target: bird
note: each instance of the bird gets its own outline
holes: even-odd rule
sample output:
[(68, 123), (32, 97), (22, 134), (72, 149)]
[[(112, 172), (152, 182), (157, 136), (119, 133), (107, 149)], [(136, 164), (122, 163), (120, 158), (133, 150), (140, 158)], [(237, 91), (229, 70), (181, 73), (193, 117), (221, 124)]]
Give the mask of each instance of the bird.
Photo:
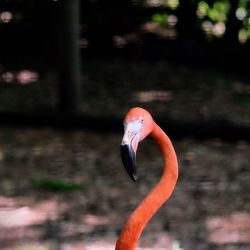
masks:
[(156, 211), (169, 199), (175, 187), (178, 177), (178, 163), (176, 154), (172, 142), (166, 134), (154, 120), (148, 111), (139, 107), (132, 107), (127, 113), (124, 120), (124, 133), (120, 148), (121, 152), (121, 160), (128, 174), (134, 182), (137, 180), (136, 169), (136, 155), (138, 144), (148, 136), (154, 139), (154, 140), (159, 146), (163, 160), (163, 172), (159, 181), (152, 190), (143, 200), (132, 213), (125, 224), (116, 242), (115, 250), (135, 250), (137, 246), (140, 236), (143, 230)]

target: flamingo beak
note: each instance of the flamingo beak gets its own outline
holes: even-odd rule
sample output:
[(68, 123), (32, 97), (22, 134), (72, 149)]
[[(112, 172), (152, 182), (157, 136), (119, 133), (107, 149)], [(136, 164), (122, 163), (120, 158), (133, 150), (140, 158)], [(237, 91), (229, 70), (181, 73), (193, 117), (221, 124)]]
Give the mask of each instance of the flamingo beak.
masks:
[(131, 145), (128, 145), (124, 144), (126, 145), (121, 145), (121, 158), (124, 166), (128, 174), (134, 182), (135, 181), (137, 180), (136, 171), (136, 154)]
[(140, 130), (142, 126), (142, 124), (141, 120), (137, 120), (139, 121), (134, 121), (127, 124), (125, 124), (125, 128), (124, 135), (121, 145), (121, 158), (124, 166), (128, 174), (134, 182), (135, 181), (137, 180), (136, 171), (136, 153), (140, 137)]

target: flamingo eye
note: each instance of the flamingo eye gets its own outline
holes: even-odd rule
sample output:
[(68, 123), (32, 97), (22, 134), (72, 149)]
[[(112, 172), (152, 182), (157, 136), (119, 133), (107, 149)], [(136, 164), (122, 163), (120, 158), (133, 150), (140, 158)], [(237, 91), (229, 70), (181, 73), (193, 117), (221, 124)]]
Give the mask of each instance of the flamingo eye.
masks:
[(143, 122), (144, 118), (141, 116), (139, 119), (141, 123)]

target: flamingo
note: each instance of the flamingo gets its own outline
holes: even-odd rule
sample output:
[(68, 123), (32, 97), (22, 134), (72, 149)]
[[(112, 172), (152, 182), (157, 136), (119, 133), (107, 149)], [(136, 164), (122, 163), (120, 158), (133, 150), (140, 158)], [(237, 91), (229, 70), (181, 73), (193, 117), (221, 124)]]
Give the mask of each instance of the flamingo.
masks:
[(163, 204), (167, 200), (168, 200), (173, 191), (177, 181), (178, 175), (178, 166), (177, 157), (173, 146), (169, 138), (153, 119), (150, 113), (144, 109), (136, 107), (129, 110), (124, 120), (124, 134), (121, 145), (121, 156), (123, 164), (128, 174), (134, 182), (137, 180), (136, 171), (136, 154), (138, 143), (148, 136), (152, 137), (159, 146), (162, 154), (164, 165), (163, 173), (159, 181), (153, 189), (136, 208), (129, 218), (120, 234), (116, 244), (115, 250), (135, 250), (140, 236), (144, 228), (153, 215)]

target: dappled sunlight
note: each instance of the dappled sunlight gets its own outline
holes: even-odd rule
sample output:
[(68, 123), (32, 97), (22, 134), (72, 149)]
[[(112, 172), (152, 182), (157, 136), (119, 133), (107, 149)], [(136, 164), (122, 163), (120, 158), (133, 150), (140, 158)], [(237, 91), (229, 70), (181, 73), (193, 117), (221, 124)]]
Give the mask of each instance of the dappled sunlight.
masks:
[(114, 35), (112, 38), (114, 46), (120, 49), (124, 48), (128, 45), (133, 44), (138, 44), (143, 43), (144, 39), (144, 35), (151, 34), (153, 34), (162, 38), (169, 40), (175, 40), (177, 37), (177, 33), (176, 26), (178, 22), (178, 18), (176, 15), (172, 14), (161, 13), (157, 13), (157, 14), (152, 15), (151, 19), (146, 22), (142, 23), (138, 29), (136, 31), (129, 33), (121, 35)]
[(27, 225), (39, 224), (44, 221), (46, 217), (44, 213), (33, 211), (28, 207), (23, 207), (19, 208), (15, 208), (6, 210), (0, 210), (0, 227), (6, 227), (6, 228), (10, 227), (29, 226)]
[(202, 20), (201, 24), (201, 28), (205, 34), (209, 39), (213, 37), (214, 36), (219, 38), (223, 37), (226, 31), (226, 24), (228, 16), (230, 9), (230, 5), (228, 1), (216, 1), (212, 3), (214, 4), (208, 5), (210, 4), (205, 1), (199, 1), (196, 12), (197, 17), (201, 20)]
[(213, 27), (213, 34), (218, 37), (223, 36), (226, 30), (226, 27), (224, 23), (216, 23)]
[(22, 85), (30, 84), (38, 81), (39, 80), (39, 76), (38, 72), (24, 69), (25, 70), (15, 71), (7, 71), (1, 74), (1, 81), (0, 83), (5, 84), (18, 83)]
[(239, 7), (236, 11), (236, 17), (241, 21), (247, 16), (247, 12), (245, 8)]
[(247, 42), (248, 38), (248, 33), (245, 29), (241, 29), (239, 32), (238, 37), (240, 43), (243, 44)]
[[(12, 248), (1, 246), (1, 250), (54, 250), (56, 249), (56, 245), (52, 243), (48, 242), (42, 242), (36, 241), (38, 242), (33, 242), (21, 243), (16, 246), (13, 246)], [(83, 248), (80, 250), (84, 250), (84, 248)], [(75, 249), (73, 250), (77, 250), (79, 249)]]
[(7, 23), (11, 22), (13, 18), (13, 14), (11, 12), (7, 11), (0, 13), (0, 19), (3, 23)]
[[(215, 37), (216, 39), (223, 38), (227, 31), (226, 29), (230, 11), (231, 9), (231, 5), (230, 1), (226, 0), (227, 1), (216, 1), (209, 3), (206, 1), (200, 1), (197, 3), (196, 12), (197, 19), (196, 24), (197, 29), (201, 29), (204, 33), (208, 41), (213, 41)], [(148, 6), (154, 7), (158, 7), (163, 6), (169, 8), (164, 12), (154, 13), (151, 18), (152, 21), (157, 24), (160, 25), (161, 29), (159, 28), (154, 30), (159, 35), (166, 38), (175, 39), (178, 37), (177, 31), (174, 29), (170, 29), (175, 27), (178, 21), (178, 18), (175, 14), (174, 10), (179, 7), (179, 1), (171, 1), (151, 0), (147, 2)], [(247, 2), (243, 0), (244, 1), (239, 1), (238, 6), (235, 13), (236, 18), (241, 22), (241, 27), (239, 30), (239, 34), (238, 39), (241, 44), (246, 43), (250, 36), (249, 29), (250, 31), (250, 19), (249, 14), (247, 10)]]
[(146, 234), (147, 235), (142, 236), (141, 241), (140, 239), (139, 247), (141, 247), (141, 250), (155, 249), (164, 250), (162, 249), (175, 250), (181, 250), (180, 245), (175, 239), (172, 235), (167, 232), (159, 232), (156, 234), (152, 233), (152, 235), (151, 236)]
[(113, 41), (114, 45), (118, 48), (122, 48), (128, 43), (128, 39), (125, 39), (129, 37), (124, 37), (116, 35), (114, 36), (113, 37)]
[(155, 7), (162, 6), (166, 6), (170, 8), (171, 9), (177, 9), (179, 5), (179, 0), (147, 0), (146, 2), (148, 6)]
[(177, 16), (173, 15), (169, 15), (168, 18), (168, 24), (171, 26), (175, 26), (177, 24), (178, 20)]
[(85, 214), (87, 215), (83, 215), (82, 218), (83, 223), (84, 223), (95, 226), (108, 224), (110, 221), (110, 217), (108, 216), (99, 216), (91, 214)]
[(155, 24), (154, 29), (155, 30), (151, 29), (151, 32), (148, 28), (148, 32), (150, 32), (167, 39), (173, 40), (177, 38), (177, 32), (176, 27), (175, 27), (178, 21), (178, 17), (177, 16), (173, 14), (161, 13), (157, 13), (152, 15), (151, 21)]
[(211, 34), (212, 33), (213, 25), (210, 21), (204, 21), (202, 24), (202, 28), (204, 31), (205, 32), (208, 34)]
[[(10, 130), (3, 130), (0, 136), (0, 146), (4, 154), (1, 164), (1, 192), (9, 194), (12, 198), (5, 196), (0, 196), (0, 243), (12, 246), (12, 250), (20, 250), (19, 246), (28, 247), (39, 246), (46, 250), (55, 250), (59, 246), (63, 249), (94, 249), (105, 250), (114, 248), (115, 242), (124, 222), (130, 213), (158, 179), (161, 172), (161, 157), (156, 148), (152, 148), (152, 144), (145, 142), (138, 155), (139, 172), (140, 178), (136, 186), (130, 182), (121, 167), (121, 163), (119, 159), (119, 145), (121, 138), (121, 134), (96, 134), (89, 131), (67, 132), (57, 132), (50, 130)], [(249, 144), (241, 142), (238, 146), (231, 146), (220, 141), (206, 141), (202, 143), (188, 139), (174, 142), (179, 157), (181, 177), (173, 195), (167, 204), (162, 207), (149, 224), (142, 236), (139, 246), (144, 250), (190, 250), (185, 242), (196, 242), (192, 235), (204, 235), (211, 231), (209, 240), (213, 238), (214, 227), (209, 221), (214, 219), (213, 215), (219, 210), (227, 215), (229, 209), (235, 208), (235, 204), (241, 204), (243, 210), (246, 203), (240, 203), (242, 197), (247, 197), (248, 172), (242, 168), (249, 163)], [(67, 183), (76, 183), (83, 185), (78, 189), (63, 189)], [(13, 191), (6, 190), (4, 180), (8, 180), (9, 184)], [(28, 180), (33, 177), (37, 177), (35, 185)], [(227, 196), (234, 200), (234, 204), (228, 204)], [(204, 239), (204, 244), (209, 244), (207, 235)], [(228, 169), (219, 167), (224, 164)], [(215, 192), (221, 195), (213, 197)], [(51, 178), (44, 180), (45, 175)], [(241, 86), (236, 86), (241, 90)]]
[(89, 40), (85, 38), (81, 38), (80, 41), (80, 47), (81, 49), (85, 49), (89, 47), (90, 43), (90, 41)]
[[(12, 243), (12, 249), (18, 250), (21, 249), (30, 249), (53, 250), (59, 245), (61, 250), (95, 250), (103, 250), (114, 249), (117, 236), (113, 233), (105, 234), (92, 239), (67, 241), (61, 240), (58, 242), (50, 240), (48, 241), (41, 241), (41, 237), (48, 234), (51, 230), (55, 230), (57, 227), (58, 232), (54, 232), (50, 237), (56, 236), (58, 234), (62, 234), (65, 239), (65, 237), (69, 238), (80, 233), (93, 234), (97, 231), (99, 226), (107, 226), (115, 220), (109, 216), (101, 216), (90, 214), (84, 214), (78, 224), (65, 221), (58, 221), (60, 218), (60, 214), (68, 209), (68, 205), (59, 204), (55, 199), (45, 200), (38, 202), (30, 199), (14, 198), (7, 198), (2, 196), (0, 199), (0, 242), (2, 246)], [(157, 233), (143, 235), (139, 244), (138, 250), (148, 250), (152, 249), (159, 250), (184, 250), (176, 240), (168, 232)], [(20, 205), (25, 203), (27, 205)]]
[(248, 213), (240, 212), (236, 212), (228, 216), (224, 216), (211, 218), (207, 219), (206, 224), (208, 230), (209, 236), (209, 240), (211, 243), (220, 245), (225, 244), (235, 244), (233, 243), (242, 244), (250, 244), (250, 214)]
[(18, 250), (25, 249), (32, 249), (51, 250), (55, 249), (55, 244), (51, 244), (48, 242), (40, 242), (46, 231), (46, 224), (50, 221), (52, 222), (58, 220), (58, 216), (64, 206), (60, 204), (55, 200), (49, 199), (38, 202), (26, 197), (8, 198), (1, 196), (0, 199), (0, 241), (1, 249), (11, 249), (7, 247), (8, 245), (12, 249)]
[(171, 91), (166, 91), (160, 90), (162, 91), (153, 90), (149, 90), (147, 91), (141, 91), (133, 94), (133, 100), (138, 102), (145, 103), (156, 101), (160, 101), (167, 102), (172, 101), (174, 98), (173, 92)]
[(15, 76), (13, 72), (7, 72), (3, 73), (1, 77), (3, 82), (7, 83), (11, 83), (14, 82), (15, 78)]
[(24, 71), (20, 71), (17, 75), (17, 81), (21, 84), (28, 84), (34, 82), (38, 80), (38, 74), (35, 72), (34, 72), (27, 70), (22, 70)]
[(32, 225), (44, 223), (48, 219), (53, 220), (57, 219), (58, 213), (61, 209), (59, 209), (59, 205), (56, 201), (50, 200), (40, 202), (30, 206), (25, 205), (21, 207), (17, 200), (9, 198), (4, 197), (0, 197), (0, 227), (5, 228), (24, 227)]

